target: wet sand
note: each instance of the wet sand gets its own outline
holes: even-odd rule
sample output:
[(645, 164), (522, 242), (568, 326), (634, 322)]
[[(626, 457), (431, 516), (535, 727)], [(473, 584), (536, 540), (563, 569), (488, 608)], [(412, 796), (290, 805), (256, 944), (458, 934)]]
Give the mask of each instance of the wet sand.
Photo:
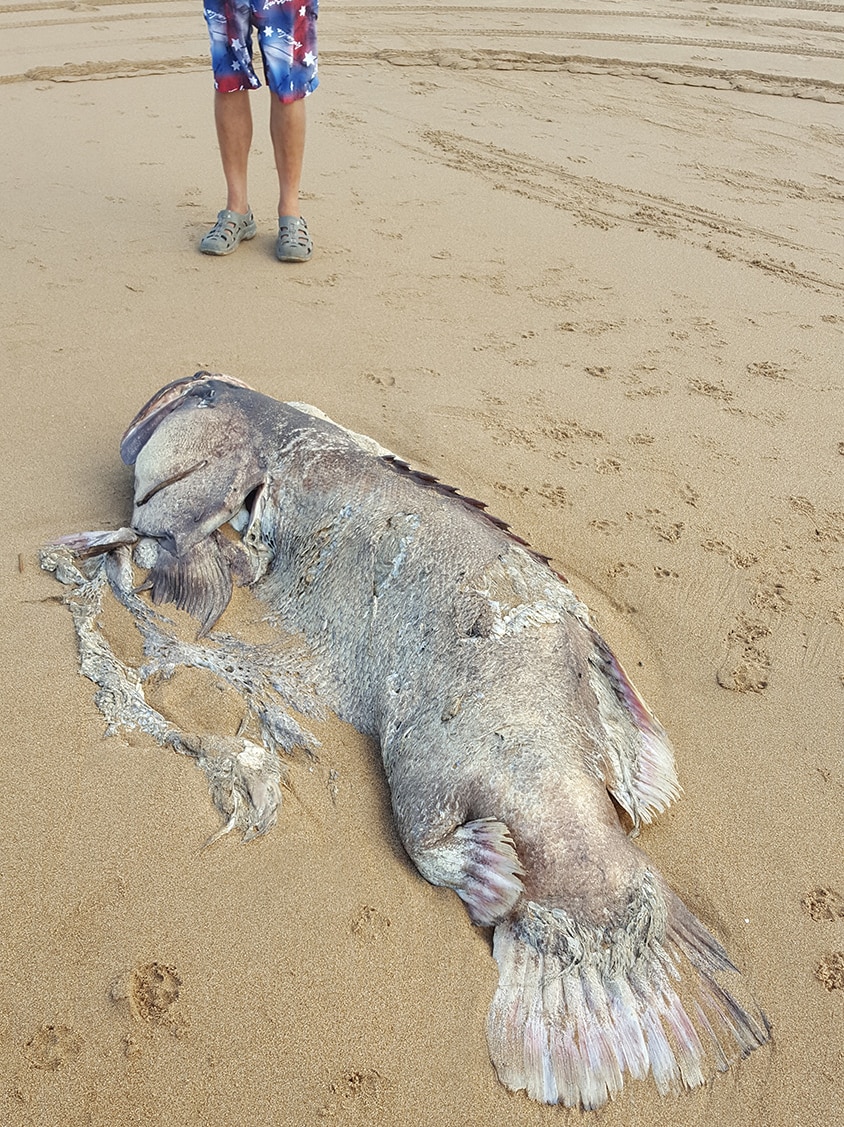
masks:
[[(488, 505), (566, 573), (673, 738), (685, 795), (640, 841), (685, 900), (729, 947), (774, 1025), (774, 1043), (704, 1090), (665, 1100), (639, 1082), (592, 1121), (608, 1125), (833, 1127), (844, 1107), (841, 899), (842, 707), (844, 703), (844, 222), (844, 5), (644, 2), (573, 6), (329, 4), (320, 15), (321, 87), (311, 99), (304, 207), (318, 250), (309, 265), (283, 268), (273, 258), (275, 182), (266, 130), (266, 91), (258, 91), (251, 195), (260, 235), (227, 259), (204, 259), (195, 246), (222, 204), (203, 19), (193, 3), (0, 4), (4, 263), (0, 307), (5, 405), (0, 463), (5, 812), (0, 831), (0, 1122), (24, 1125), (380, 1124), (394, 1126), (576, 1123), (579, 1115), (537, 1106), (499, 1086), (488, 1060), (483, 1022), (496, 978), (487, 932), (472, 928), (456, 896), (425, 884), (396, 840), (376, 750), (339, 721), (324, 724), (319, 764), (294, 767), (278, 826), (260, 842), (201, 845), (220, 826), (199, 771), (144, 737), (106, 737), (56, 582), (38, 569), (37, 548), (57, 533), (125, 524), (132, 487), (116, 446), (133, 413), (161, 384), (204, 367), (229, 373), (278, 398), (308, 401)], [(186, 728), (218, 714), (201, 692), (174, 691), (161, 699)]]

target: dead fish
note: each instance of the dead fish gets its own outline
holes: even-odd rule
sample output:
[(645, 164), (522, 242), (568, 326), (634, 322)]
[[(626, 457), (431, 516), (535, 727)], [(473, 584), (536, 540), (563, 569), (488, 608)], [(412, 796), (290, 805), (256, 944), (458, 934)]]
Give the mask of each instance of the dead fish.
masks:
[[(153, 601), (185, 607), (208, 633), (228, 604), (233, 581), (250, 585), (276, 621), (305, 641), (331, 708), (380, 744), (398, 833), (422, 877), (459, 894), (474, 924), (494, 928), (493, 951), (500, 977), (487, 1022), (490, 1055), (503, 1085), (545, 1103), (596, 1110), (620, 1092), (626, 1080), (652, 1075), (660, 1092), (696, 1086), (769, 1040), (769, 1024), (754, 1002), (741, 1003), (721, 978), (742, 982), (725, 949), (687, 908), (632, 838), (680, 793), (669, 739), (593, 625), (587, 609), (549, 564), (475, 503), (409, 467), (373, 441), (334, 424), (314, 408), (277, 402), (228, 377), (201, 373), (163, 388), (139, 413), (122, 439), (122, 457), (136, 468), (132, 525), (112, 535), (114, 552), (133, 552)], [(92, 533), (65, 540), (76, 556), (109, 551), (109, 533)]]

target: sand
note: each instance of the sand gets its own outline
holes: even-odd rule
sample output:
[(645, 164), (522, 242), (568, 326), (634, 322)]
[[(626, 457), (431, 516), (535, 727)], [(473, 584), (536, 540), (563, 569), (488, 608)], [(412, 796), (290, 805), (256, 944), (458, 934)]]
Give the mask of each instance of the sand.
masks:
[[(37, 548), (54, 534), (126, 523), (132, 486), (116, 445), (133, 412), (163, 383), (205, 367), (230, 373), (279, 398), (305, 400), (480, 499), (566, 573), (674, 739), (685, 796), (640, 841), (685, 900), (728, 946), (773, 1022), (774, 1043), (704, 1090), (662, 1100), (651, 1084), (633, 1083), (594, 1123), (631, 1126), (831, 1125), (844, 1115), (842, 948), (842, 705), (844, 701), (844, 304), (844, 5), (625, 1), (563, 6), (326, 3), (320, 19), (321, 87), (311, 100), (304, 205), (318, 249), (309, 265), (283, 268), (273, 259), (274, 176), (266, 133), (266, 91), (254, 95), (257, 124), (251, 190), (260, 236), (227, 259), (204, 259), (195, 246), (222, 204), (203, 19), (194, 2), (3, 3), (0, 7), (2, 266), (2, 642), (4, 809), (0, 831), (0, 1122), (28, 1127), (114, 1125), (544, 1125), (580, 1120), (503, 1090), (488, 1063), (483, 1022), (496, 977), (487, 933), (471, 927), (456, 896), (425, 884), (401, 852), (375, 748), (337, 721), (324, 725), (321, 762), (294, 768), (278, 826), (258, 843), (202, 845), (220, 824), (196, 767), (144, 738), (106, 737), (56, 582), (38, 569)], [(163, 699), (185, 721), (215, 714), (201, 693)]]

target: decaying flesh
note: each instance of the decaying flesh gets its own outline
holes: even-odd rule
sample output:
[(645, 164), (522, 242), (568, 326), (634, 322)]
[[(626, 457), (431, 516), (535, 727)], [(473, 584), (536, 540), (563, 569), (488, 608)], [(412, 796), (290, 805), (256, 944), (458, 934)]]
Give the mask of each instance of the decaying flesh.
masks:
[[(726, 952), (677, 897), (620, 823), (613, 798), (636, 829), (664, 810), (679, 792), (668, 740), (563, 579), (479, 507), (400, 462), (376, 443), (335, 425), (313, 408), (274, 401), (229, 378), (199, 373), (162, 389), (140, 412), (125, 435), (120, 452), (135, 469), (135, 503), (130, 528), (65, 538), (46, 549), (43, 562), (69, 584), (85, 673), (99, 684), (98, 702), (113, 726), (138, 726), (200, 760), (228, 822), (254, 834), (271, 826), (279, 799), (277, 752), (313, 741), (288, 710), (313, 716), (323, 704), (380, 742), (398, 833), (423, 877), (458, 892), (475, 924), (493, 927), (499, 983), (488, 1017), (489, 1051), (502, 1083), (539, 1101), (595, 1109), (619, 1092), (627, 1078), (652, 1075), (660, 1091), (695, 1086), (769, 1040), (767, 1020), (752, 1004), (744, 1008), (721, 982), (722, 972), (741, 982)], [(261, 740), (223, 740), (180, 733), (144, 701), (143, 678), (181, 663), (209, 669), (244, 693), (258, 725)], [(287, 641), (277, 647), (248, 646), (226, 634), (209, 633), (228, 603), (233, 581), (250, 585)], [(137, 672), (117, 661), (96, 623), (99, 599), (106, 582), (133, 614), (144, 637), (148, 662)], [(199, 619), (201, 635), (190, 645), (177, 640), (165, 617), (137, 593), (147, 589), (154, 604), (173, 602)]]

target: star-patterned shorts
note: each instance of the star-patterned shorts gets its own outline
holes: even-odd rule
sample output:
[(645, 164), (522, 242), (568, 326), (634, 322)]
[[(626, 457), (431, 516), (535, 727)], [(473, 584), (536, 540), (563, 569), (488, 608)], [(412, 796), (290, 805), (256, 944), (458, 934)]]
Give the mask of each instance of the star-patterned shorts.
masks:
[(318, 86), (316, 24), (319, 0), (205, 0), (204, 14), (209, 29), (212, 67), (217, 91), (228, 92), (252, 89), (261, 85), (252, 64), (252, 30), (257, 34), (267, 85), (283, 102), (293, 102), (311, 93)]

